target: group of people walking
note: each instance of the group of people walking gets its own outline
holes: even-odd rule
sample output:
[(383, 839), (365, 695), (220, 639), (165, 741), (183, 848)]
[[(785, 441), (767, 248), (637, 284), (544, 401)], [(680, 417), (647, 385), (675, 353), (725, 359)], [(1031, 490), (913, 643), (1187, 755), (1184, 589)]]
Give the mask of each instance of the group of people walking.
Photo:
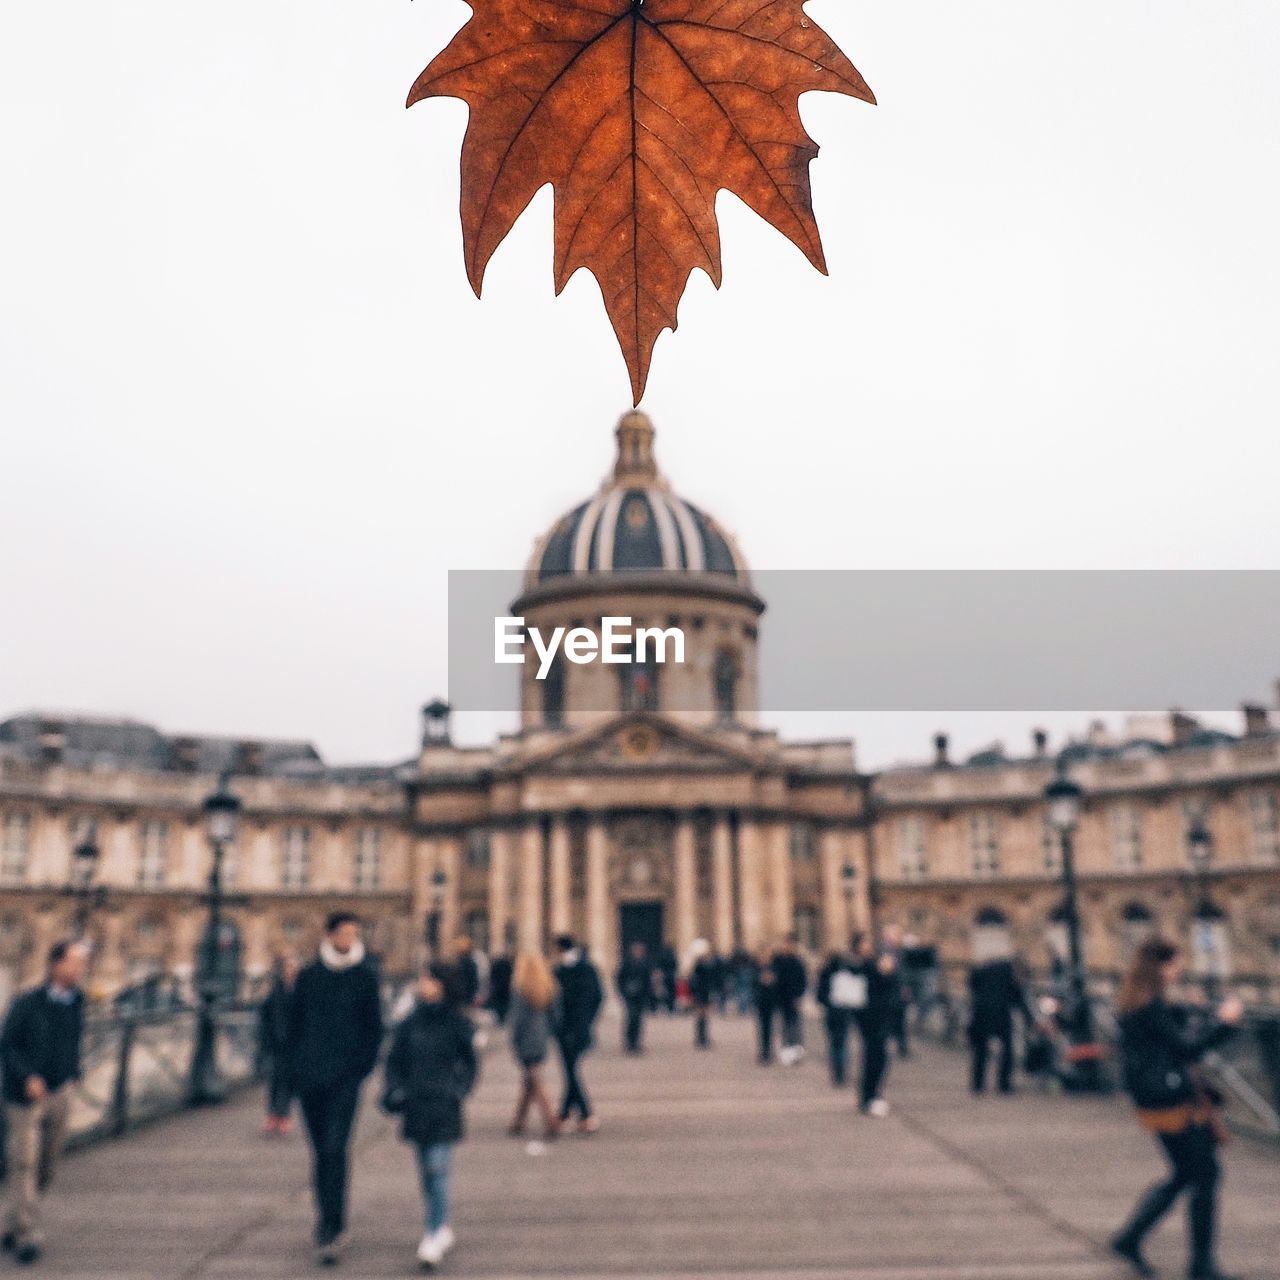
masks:
[[(1230, 1280), (1216, 1264), (1219, 1148), (1224, 1136), (1217, 1097), (1200, 1065), (1205, 1054), (1232, 1034), (1245, 1009), (1231, 996), (1214, 1010), (1174, 1002), (1183, 967), (1177, 948), (1158, 938), (1143, 943), (1117, 1000), (1123, 1080), (1144, 1129), (1154, 1136), (1170, 1170), (1145, 1192), (1109, 1246), (1140, 1278), (1156, 1275), (1142, 1249), (1148, 1235), (1184, 1193), (1188, 1203), (1191, 1280)], [(340, 1257), (347, 1226), (350, 1147), (364, 1083), (376, 1068), (385, 1040), (381, 980), (362, 942), (360, 921), (349, 912), (330, 915), (316, 957), (302, 968), (286, 957), (262, 1012), (263, 1043), (271, 1057), (267, 1133), (287, 1134), (292, 1100), (298, 1101), (311, 1150), (317, 1259), (332, 1264)], [(80, 1077), (87, 947), (71, 940), (50, 948), (44, 981), (12, 1001), (0, 1035), (10, 1191), (2, 1244), (21, 1265), (36, 1262), (45, 1248), (41, 1206), (63, 1150), (73, 1089)], [(459, 946), (452, 961), (432, 960), (417, 981), (410, 1007), (395, 1021), (385, 1062), (381, 1107), (400, 1119), (402, 1136), (414, 1149), (424, 1202), (424, 1230), (416, 1256), (428, 1268), (440, 1264), (455, 1242), (451, 1219), (453, 1150), (465, 1134), (464, 1103), (478, 1079), (477, 1030), (472, 1014), (481, 998), (466, 946)], [(532, 951), (514, 957), (504, 1000), (510, 1047), (521, 1074), (510, 1132), (523, 1135), (531, 1110), (540, 1113), (544, 1137), (554, 1138), (573, 1122), (580, 1133), (595, 1133), (597, 1124), (581, 1072), (605, 995), (597, 968), (569, 936), (556, 940), (557, 964)], [(882, 1082), (903, 996), (894, 935), (888, 931), (878, 944), (867, 934), (856, 935), (848, 952), (832, 953), (818, 975), (815, 994), (823, 1015), (832, 1082), (846, 1084), (850, 1032), (856, 1028), (863, 1046), (859, 1099), (864, 1112), (885, 1115)], [(974, 968), (970, 977), (971, 1089), (985, 1089), (991, 1043), (998, 1045), (997, 1086), (1011, 1089), (1014, 1015), (1034, 1017), (1016, 964), (1000, 957)], [(807, 973), (794, 937), (755, 961), (752, 1000), (758, 1019), (760, 1061), (772, 1061), (775, 1022), (781, 1025), (782, 1061), (798, 1061)], [(717, 997), (710, 950), (694, 946), (685, 965), (697, 1047), (710, 1047), (710, 1011)], [(625, 1048), (641, 1050), (648, 958), (634, 947), (617, 973), (618, 991), (626, 1007)], [(554, 1044), (564, 1070), (561, 1106), (553, 1107), (543, 1072)]]

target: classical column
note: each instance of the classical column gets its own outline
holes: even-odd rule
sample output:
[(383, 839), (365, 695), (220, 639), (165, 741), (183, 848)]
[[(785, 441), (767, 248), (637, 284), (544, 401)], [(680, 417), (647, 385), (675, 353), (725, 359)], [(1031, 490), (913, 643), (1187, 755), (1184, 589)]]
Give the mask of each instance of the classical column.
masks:
[(520, 834), (521, 864), (520, 888), (521, 892), (519, 941), (522, 948), (541, 952), (543, 948), (542, 906), (543, 902), (543, 835), (541, 823), (536, 817), (526, 822)]
[(552, 817), (549, 848), (550, 930), (553, 936), (572, 932), (571, 911), (571, 866), (570, 833), (568, 823), (564, 815), (558, 814)]
[(774, 820), (765, 827), (768, 847), (771, 916), (773, 931), (780, 937), (790, 934), (794, 928), (794, 899), (792, 865), (790, 854), (790, 835), (788, 823)]
[(691, 814), (681, 813), (678, 818), (675, 832), (674, 851), (675, 937), (678, 956), (684, 957), (697, 934), (696, 893), (696, 835)]
[(498, 827), (492, 833), (490, 845), (489, 888), (489, 947), (494, 953), (505, 948), (506, 928), (510, 915), (509, 891), (510, 887), (510, 872), (515, 834), (513, 830), (505, 827)]
[(439, 841), (436, 852), (439, 867), (444, 870), (446, 877), (445, 893), (441, 911), (441, 940), (447, 941), (461, 934), (460, 889), (460, 879), (462, 871), (462, 835), (452, 834)]
[(587, 829), (587, 940), (594, 962), (605, 972), (611, 971), (614, 959), (610, 944), (612, 929), (609, 914), (608, 865), (608, 833), (603, 815), (594, 815)]
[(732, 859), (732, 834), (729, 814), (719, 812), (715, 818), (712, 835), (715, 946), (721, 955), (728, 955), (733, 951), (736, 943), (733, 914)]
[(822, 828), (819, 839), (821, 881), (822, 887), (823, 929), (828, 949), (843, 949), (847, 946), (854, 927), (850, 905), (846, 904), (842, 872), (844, 864), (844, 835), (838, 828)]
[(739, 823), (738, 838), (738, 853), (740, 932), (745, 946), (755, 949), (767, 941), (763, 908), (762, 863), (762, 831), (755, 820), (744, 819)]

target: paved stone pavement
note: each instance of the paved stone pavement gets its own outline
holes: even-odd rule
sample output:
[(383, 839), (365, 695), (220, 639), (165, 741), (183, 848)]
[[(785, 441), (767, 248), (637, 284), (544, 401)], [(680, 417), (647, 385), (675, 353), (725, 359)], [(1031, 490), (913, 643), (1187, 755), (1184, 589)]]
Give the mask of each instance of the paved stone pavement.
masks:
[[(1098, 1246), (1160, 1165), (1153, 1147), (1118, 1101), (1053, 1098), (1027, 1091), (1012, 1098), (969, 1099), (958, 1054), (928, 1047), (890, 1069), (891, 1118), (859, 1117), (851, 1093), (832, 1090), (816, 1053), (796, 1069), (754, 1065), (748, 1024), (731, 1018), (716, 1025), (713, 1051), (695, 1052), (688, 1020), (651, 1019), (648, 1054), (635, 1060), (618, 1052), (616, 1020), (608, 1020), (586, 1071), (603, 1123), (597, 1137), (564, 1139), (542, 1153), (504, 1135), (516, 1077), (501, 1040), (491, 1046), (456, 1166), (456, 1250), (444, 1267), (446, 1274), (508, 1280), (553, 1276), (786, 1280), (1103, 1280), (1121, 1275)], [(40, 1273), (97, 1280), (254, 1280), (317, 1275), (310, 1257), (305, 1145), (300, 1136), (277, 1143), (257, 1137), (258, 1097), (244, 1097), (219, 1109), (181, 1116), (68, 1159), (50, 1206), (51, 1243)], [(412, 1159), (387, 1119), (368, 1106), (358, 1133), (351, 1247), (337, 1275), (368, 1278), (412, 1275), (420, 1212)], [(1241, 1141), (1226, 1152), (1224, 1260), (1253, 1280), (1280, 1280), (1280, 1153)], [(1183, 1225), (1180, 1214), (1162, 1228), (1150, 1251), (1171, 1277), (1182, 1274)]]

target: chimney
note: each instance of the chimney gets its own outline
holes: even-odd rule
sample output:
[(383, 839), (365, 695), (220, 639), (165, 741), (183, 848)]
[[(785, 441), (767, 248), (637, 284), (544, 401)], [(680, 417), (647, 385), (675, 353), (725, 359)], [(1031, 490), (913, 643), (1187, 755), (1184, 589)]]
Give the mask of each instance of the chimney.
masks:
[(1245, 735), (1250, 737), (1266, 735), (1271, 727), (1267, 708), (1263, 705), (1246, 703), (1242, 705)]
[(264, 765), (264, 750), (261, 743), (253, 741), (243, 741), (238, 744), (235, 761), (234, 772), (241, 775), (256, 775), (261, 773)]
[(174, 740), (173, 745), (173, 761), (175, 770), (184, 773), (193, 773), (197, 771), (199, 755), (199, 744), (195, 738), (187, 737), (182, 737)]
[(933, 742), (935, 755), (934, 760), (934, 768), (945, 768), (950, 766), (949, 753), (949, 736), (945, 733), (936, 733)]
[(40, 726), (38, 737), (38, 748), (40, 764), (47, 766), (53, 766), (62, 763), (66, 745), (66, 738), (63, 725), (56, 721), (43, 721)]
[(1170, 723), (1173, 746), (1183, 746), (1201, 727), (1196, 719), (1179, 710), (1175, 709), (1170, 712)]
[(1033, 755), (1036, 760), (1042, 760), (1047, 756), (1048, 734), (1044, 728), (1035, 728), (1032, 732)]
[(438, 698), (423, 707), (423, 731), (422, 744), (424, 748), (449, 745), (451, 738), (451, 708), (449, 703)]

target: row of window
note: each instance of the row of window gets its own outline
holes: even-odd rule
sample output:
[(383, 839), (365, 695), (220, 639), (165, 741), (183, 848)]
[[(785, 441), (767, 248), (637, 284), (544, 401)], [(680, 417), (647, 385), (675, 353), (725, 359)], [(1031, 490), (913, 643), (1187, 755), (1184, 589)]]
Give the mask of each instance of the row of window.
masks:
[[(1257, 865), (1280, 865), (1280, 795), (1276, 791), (1257, 789), (1246, 794), (1250, 857)], [(1143, 817), (1140, 807), (1133, 802), (1116, 802), (1107, 809), (1107, 826), (1112, 865), (1118, 871), (1139, 870), (1144, 864)], [(982, 878), (1001, 874), (1001, 823), (998, 811), (978, 810), (968, 813), (966, 836), (973, 874)], [(904, 815), (895, 821), (894, 840), (898, 870), (905, 880), (924, 880), (929, 875), (928, 828), (924, 815)], [(1058, 834), (1042, 819), (1041, 840), (1043, 870), (1054, 874), (1061, 869), (1061, 843)], [(1201, 803), (1187, 797), (1182, 801), (1184, 856), (1190, 856), (1187, 834), (1203, 814)]]
[[(631, 661), (619, 667), (619, 711), (659, 710), (660, 664), (650, 659), (644, 662)], [(736, 653), (723, 649), (716, 656), (712, 671), (712, 696), (718, 719), (725, 724), (735, 723), (738, 716), (738, 692), (740, 677), (740, 663)], [(556, 657), (541, 684), (543, 724), (549, 728), (560, 728), (564, 726), (566, 666), (564, 658)]]
[[(137, 832), (134, 880), (140, 888), (160, 889), (168, 882), (171, 870), (172, 828), (166, 820), (153, 819), (142, 822)], [(278, 851), (279, 883), (283, 889), (304, 890), (312, 886), (313, 834), (311, 826), (291, 824), (280, 832)], [(26, 880), (30, 862), (32, 825), (31, 815), (24, 811), (9, 811), (0, 822), (0, 882), (20, 883)], [(374, 891), (383, 887), (383, 831), (378, 827), (361, 827), (354, 832), (351, 849), (351, 884), (355, 890)], [(233, 886), (239, 878), (240, 866), (236, 848), (230, 846), (224, 853), (223, 883)], [(86, 824), (81, 821), (72, 833), (76, 842), (86, 834)]]

